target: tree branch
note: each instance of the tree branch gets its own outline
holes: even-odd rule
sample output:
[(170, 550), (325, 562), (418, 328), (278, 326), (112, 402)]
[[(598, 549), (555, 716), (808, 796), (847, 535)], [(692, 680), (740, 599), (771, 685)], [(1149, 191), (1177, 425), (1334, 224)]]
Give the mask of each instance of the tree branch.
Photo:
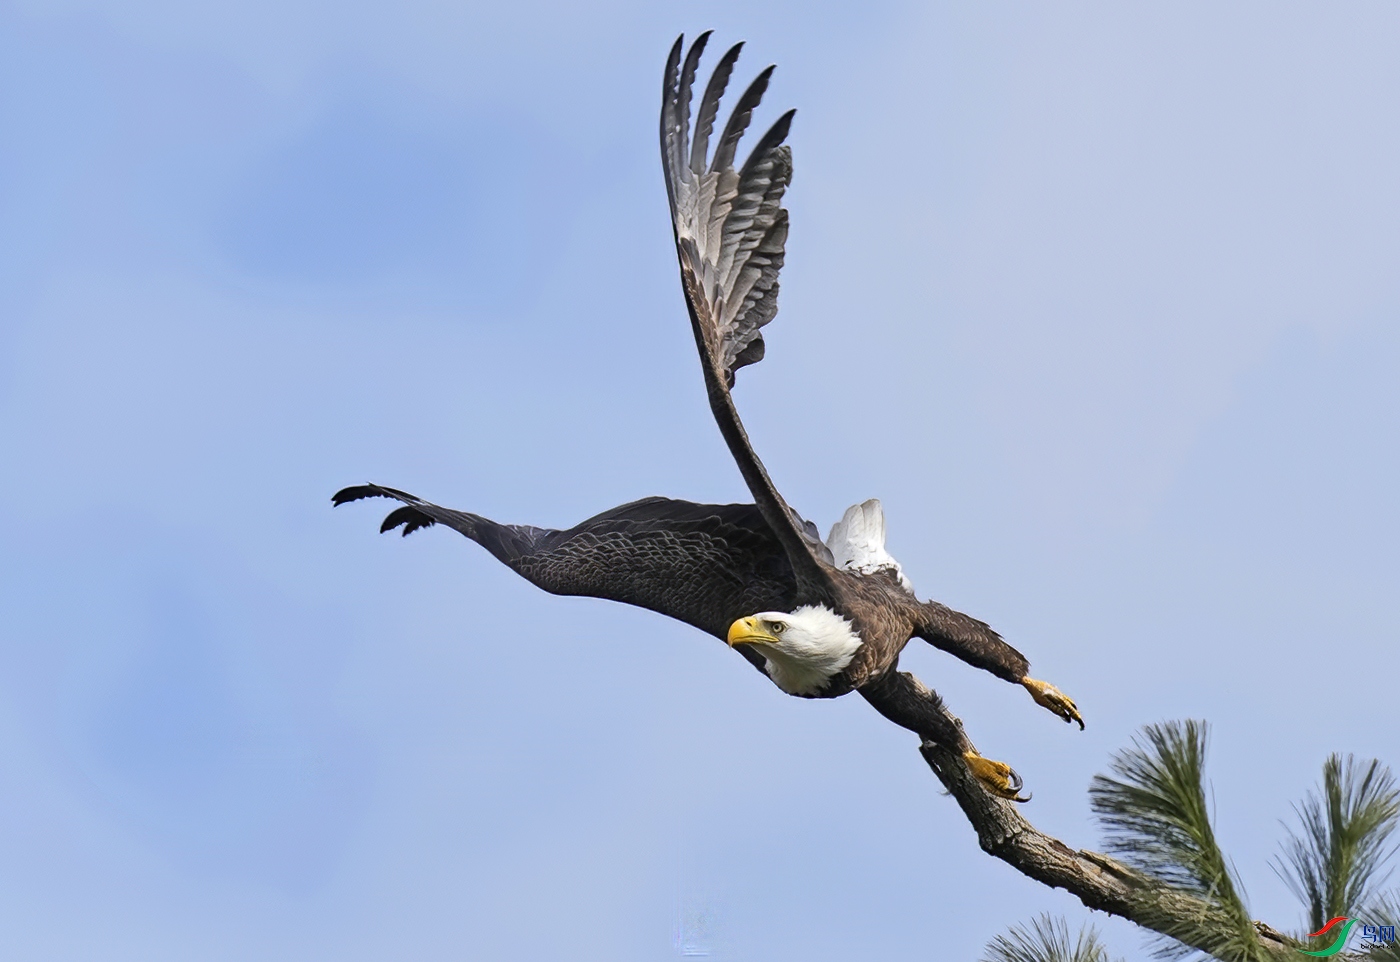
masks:
[[(921, 736), (920, 754), (958, 804), (976, 832), (981, 848), (1025, 875), (1052, 888), (1063, 888), (1086, 906), (1125, 919), (1151, 931), (1178, 939), (1181, 929), (1188, 926), (1207, 931), (1232, 925), (1230, 919), (1211, 905), (1188, 894), (1174, 890), (1104, 854), (1088, 850), (1077, 850), (1035, 828), (1022, 814), (1017, 805), (988, 793), (966, 767), (962, 753), (972, 748), (959, 719), (949, 713), (939, 697), (909, 672), (890, 672), (880, 684), (860, 691), (883, 716)], [(1253, 923), (1267, 958), (1296, 961), (1298, 942), (1264, 923)], [(1208, 946), (1191, 941), (1186, 944), (1209, 953)], [(1340, 960), (1361, 958), (1354, 955), (1337, 955)]]

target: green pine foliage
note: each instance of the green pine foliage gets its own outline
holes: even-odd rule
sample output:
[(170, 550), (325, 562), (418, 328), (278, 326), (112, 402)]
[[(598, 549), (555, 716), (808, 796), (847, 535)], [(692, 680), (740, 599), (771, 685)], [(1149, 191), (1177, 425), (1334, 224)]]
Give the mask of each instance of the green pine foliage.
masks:
[(982, 962), (1113, 962), (1095, 930), (1089, 927), (1081, 928), (1072, 942), (1067, 921), (1044, 913), (1026, 925), (1013, 926), (1007, 934), (997, 936), (987, 947)]
[(1306, 907), (1308, 931), (1316, 931), (1333, 917), (1356, 915), (1373, 900), (1374, 889), (1386, 880), (1381, 873), (1394, 849), (1388, 844), (1400, 816), (1400, 793), (1390, 772), (1375, 760), (1360, 764), (1353, 756), (1331, 755), (1324, 764), (1322, 788), (1294, 807), (1302, 828), (1288, 831), (1283, 857), (1275, 868)]
[(1180, 919), (1160, 900), (1144, 906), (1145, 914), (1173, 939), (1159, 941), (1155, 951), (1164, 958), (1182, 958), (1195, 952), (1182, 943), (1207, 946), (1210, 954), (1224, 962), (1255, 962), (1266, 958), (1242, 895), (1242, 887), (1215, 839), (1205, 785), (1204, 772), (1208, 726), (1203, 722), (1190, 720), (1146, 726), (1132, 748), (1117, 753), (1109, 765), (1113, 776), (1097, 775), (1090, 784), (1090, 803), (1105, 832), (1107, 847), (1129, 864), (1158, 880), (1164, 889), (1185, 892), (1207, 903), (1213, 910), (1209, 918)]

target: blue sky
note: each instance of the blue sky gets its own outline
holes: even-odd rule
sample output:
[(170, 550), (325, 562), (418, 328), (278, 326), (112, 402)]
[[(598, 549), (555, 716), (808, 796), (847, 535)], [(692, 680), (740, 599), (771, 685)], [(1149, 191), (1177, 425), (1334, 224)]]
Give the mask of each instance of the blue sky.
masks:
[[(1400, 762), (1395, 710), (1400, 456), (1400, 13), (1387, 4), (1057, 4), (714, 4), (704, 13), (668, 4), (20, 2), (0, 8), (0, 597), (0, 935), (7, 959), (668, 959), (681, 919), (717, 958), (780, 960), (971, 958), (992, 934), (1043, 909), (1084, 918), (1076, 903), (988, 859), (903, 734), (852, 697), (822, 704), (785, 697), (712, 639), (643, 611), (539, 593), (450, 531), (382, 539), (372, 507), (328, 508), (331, 491), (369, 478), (506, 521), (560, 526), (649, 493), (724, 502), (748, 497), (708, 415), (677, 282), (655, 142), (661, 65), (678, 31), (749, 41), (740, 74), (779, 64), (760, 123), (795, 105), (792, 238), (767, 360), (742, 374), (736, 396), (759, 451), (789, 499), (824, 528), (862, 498), (884, 499), (892, 546), (921, 592), (989, 620), (1085, 709), (1088, 731), (1070, 731), (1009, 686), (915, 646), (903, 661), (946, 696), (986, 754), (1014, 763), (1037, 796), (1026, 814), (1075, 845), (1097, 845), (1084, 788), (1145, 722), (1209, 718), (1218, 825), (1258, 916), (1286, 926), (1300, 917), (1268, 863), (1288, 812), (1334, 749)], [(1130, 928), (1108, 924), (1120, 952), (1141, 952)]]

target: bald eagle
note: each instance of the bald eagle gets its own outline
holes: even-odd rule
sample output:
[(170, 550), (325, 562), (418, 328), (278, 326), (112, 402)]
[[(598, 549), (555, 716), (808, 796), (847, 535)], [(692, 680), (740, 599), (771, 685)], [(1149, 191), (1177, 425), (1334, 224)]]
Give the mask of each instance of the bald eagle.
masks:
[(902, 649), (915, 635), (972, 665), (1027, 689), (1035, 701), (1066, 721), (1084, 722), (1073, 701), (1050, 684), (1027, 677), (1028, 661), (986, 624), (935, 602), (920, 602), (901, 568), (885, 549), (885, 520), (878, 500), (851, 507), (825, 539), (782, 498), (750, 444), (731, 395), (736, 372), (764, 357), (763, 327), (775, 317), (789, 216), (781, 202), (792, 173), (791, 149), (784, 144), (795, 112), (786, 111), (758, 141), (740, 168), (735, 166), (736, 150), (775, 68), (769, 65), (741, 94), (711, 152), (710, 143), (721, 99), (743, 44), (731, 46), (715, 66), (691, 125), (692, 87), (709, 32), (697, 37), (682, 60), (683, 37), (676, 40), (665, 67), (660, 128), (661, 155), (684, 294), (712, 413), (755, 503), (711, 505), (654, 497), (612, 508), (565, 531), (507, 524), (432, 504), (406, 492), (373, 484), (346, 487), (332, 497), (335, 505), (373, 496), (402, 501), (380, 528), (408, 533), (440, 523), (459, 531), (538, 587), (555, 594), (592, 596), (636, 605), (685, 622), (728, 643), (787, 694), (828, 699), (858, 690), (885, 717), (962, 753), (972, 773), (995, 795), (1020, 800), (1021, 780), (1009, 766), (980, 756), (934, 695), (896, 667)]

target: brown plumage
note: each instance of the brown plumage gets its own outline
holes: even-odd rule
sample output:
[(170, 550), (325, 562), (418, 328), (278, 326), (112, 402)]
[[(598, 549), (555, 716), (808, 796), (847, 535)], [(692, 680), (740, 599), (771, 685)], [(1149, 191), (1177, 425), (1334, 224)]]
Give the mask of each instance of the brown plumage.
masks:
[[(986, 624), (935, 602), (920, 602), (902, 582), (894, 562), (859, 571), (839, 566), (814, 527), (787, 505), (751, 446), (730, 394), (736, 371), (763, 358), (762, 327), (774, 318), (789, 218), (781, 202), (792, 173), (791, 151), (784, 143), (794, 112), (788, 110), (760, 139), (741, 168), (733, 167), (736, 150), (773, 72), (770, 66), (742, 93), (710, 155), (709, 142), (722, 96), (742, 44), (723, 55), (701, 99), (691, 139), (690, 94), (709, 33), (697, 38), (682, 62), (682, 38), (672, 47), (663, 82), (661, 151), (683, 289), (712, 413), (755, 502), (751, 505), (705, 505), (654, 497), (614, 508), (565, 531), (510, 525), (435, 505), (395, 489), (367, 484), (337, 492), (335, 505), (367, 497), (389, 497), (404, 503), (387, 517), (381, 530), (447, 525), (476, 541), (523, 577), (550, 593), (595, 596), (637, 605), (686, 622), (724, 640), (793, 694), (830, 698), (858, 690), (885, 716), (918, 733), (967, 752), (971, 768), (997, 793), (1014, 797), (1020, 781), (1003, 765), (975, 757), (965, 736), (937, 707), (938, 697), (896, 669), (901, 651), (914, 635), (1000, 678), (1026, 686), (1037, 701), (1067, 720), (1082, 721), (1072, 702), (1050, 686), (1027, 677), (1028, 661)], [(815, 667), (817, 682), (784, 682), (775, 661), (792, 661), (798, 668)], [(818, 628), (801, 646), (793, 639), (809, 622)], [(883, 556), (883, 516), (877, 547)]]

